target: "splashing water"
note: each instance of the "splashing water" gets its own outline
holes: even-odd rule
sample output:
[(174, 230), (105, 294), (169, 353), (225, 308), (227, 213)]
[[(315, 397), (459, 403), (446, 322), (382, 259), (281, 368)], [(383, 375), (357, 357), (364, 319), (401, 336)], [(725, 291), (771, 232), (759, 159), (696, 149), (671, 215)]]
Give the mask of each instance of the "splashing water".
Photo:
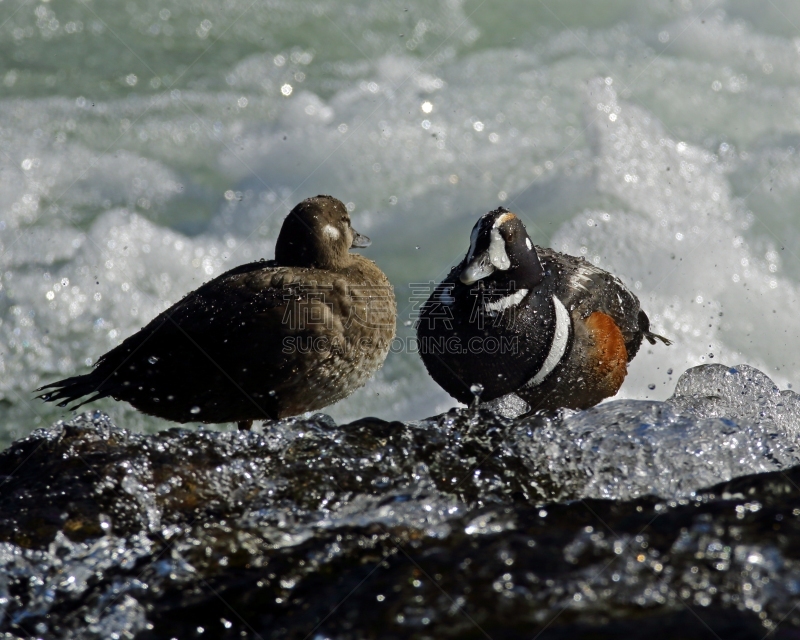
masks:
[[(187, 637), (201, 628), (214, 634), (303, 638), (315, 630), (330, 637), (385, 635), (387, 628), (399, 637), (424, 628), (434, 637), (460, 637), (475, 624), (540, 630), (554, 615), (570, 611), (556, 628), (571, 624), (603, 626), (609, 617), (639, 625), (684, 611), (681, 599), (721, 615), (708, 621), (719, 632), (733, 617), (738, 625), (800, 625), (794, 606), (798, 569), (792, 542), (798, 533), (800, 399), (793, 391), (780, 392), (766, 375), (748, 366), (706, 365), (686, 372), (668, 402), (615, 400), (590, 410), (508, 421), (479, 408), (455, 409), (434, 419), (407, 423), (367, 419), (339, 426), (325, 415), (271, 422), (258, 432), (215, 432), (173, 429), (147, 436), (119, 428), (99, 411), (37, 431), (0, 454), (0, 476), (5, 477), (0, 507), (0, 628), (48, 637), (110, 638), (152, 631), (153, 637)], [(441, 597), (462, 603), (471, 618), (441, 603)]]

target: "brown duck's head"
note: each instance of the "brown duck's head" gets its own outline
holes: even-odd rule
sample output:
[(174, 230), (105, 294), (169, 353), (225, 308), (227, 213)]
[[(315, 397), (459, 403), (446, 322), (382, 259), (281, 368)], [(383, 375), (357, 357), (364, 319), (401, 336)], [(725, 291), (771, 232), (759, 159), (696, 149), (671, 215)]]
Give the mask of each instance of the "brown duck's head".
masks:
[(349, 214), (344, 204), (336, 198), (326, 195), (321, 195), (304, 200), (295, 206), (284, 221), (276, 243), (275, 258), (278, 265), (332, 269), (341, 268), (349, 264), (352, 259), (349, 249), (368, 247), (371, 242), (367, 237), (358, 233), (352, 228)]

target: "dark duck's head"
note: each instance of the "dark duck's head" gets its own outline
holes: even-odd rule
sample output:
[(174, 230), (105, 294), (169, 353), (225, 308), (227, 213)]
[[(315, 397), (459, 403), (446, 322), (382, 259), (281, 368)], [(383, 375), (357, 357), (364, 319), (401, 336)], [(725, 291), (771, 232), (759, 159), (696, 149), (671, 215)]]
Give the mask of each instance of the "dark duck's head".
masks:
[(348, 212), (344, 204), (337, 199), (326, 195), (321, 195), (304, 200), (295, 207), (284, 221), (276, 243), (275, 256), (278, 265), (304, 267), (334, 270), (346, 267), (352, 260), (349, 249), (368, 247), (371, 242), (367, 237), (356, 232), (352, 227)]
[(469, 251), (457, 269), (458, 279), (464, 285), (470, 287), (478, 283), (485, 289), (514, 294), (519, 298), (518, 302), (543, 280), (545, 273), (535, 248), (522, 222), (516, 215), (501, 207), (482, 216), (474, 226), (471, 234)]

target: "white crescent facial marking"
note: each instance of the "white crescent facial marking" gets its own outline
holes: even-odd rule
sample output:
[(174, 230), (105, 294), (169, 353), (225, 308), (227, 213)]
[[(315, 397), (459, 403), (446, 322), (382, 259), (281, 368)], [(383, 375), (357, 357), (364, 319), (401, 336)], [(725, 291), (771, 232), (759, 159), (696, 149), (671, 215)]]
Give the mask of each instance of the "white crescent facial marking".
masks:
[(481, 224), (486, 216), (482, 217), (475, 225), (471, 233), (469, 251), (465, 261), (468, 266), (464, 270), (460, 278), (464, 284), (471, 284), (491, 274), (497, 269), (504, 271), (509, 269), (511, 265), (505, 246), (505, 242), (498, 228), (502, 223), (516, 217), (511, 213), (506, 213), (499, 216), (494, 222), (490, 231), (490, 245), (488, 250), (479, 256), (475, 256), (478, 237), (482, 228)]
[(528, 293), (528, 289), (523, 288), (494, 302), (486, 302), (484, 305), (484, 309), (488, 312), (502, 312), (506, 309), (513, 307), (519, 304)]
[(510, 260), (506, 252), (505, 241), (497, 228), (493, 228), (490, 233), (490, 239), (489, 256), (491, 264), (496, 268), (503, 271), (510, 269)]
[(532, 250), (532, 243), (530, 239), (531, 238), (526, 238), (525, 243), (526, 241), (526, 245), (529, 251)]
[(329, 240), (333, 241), (338, 240), (340, 236), (340, 232), (333, 226), (327, 223), (323, 228), (323, 233)]
[(553, 371), (565, 354), (569, 340), (569, 336), (571, 328), (571, 322), (569, 313), (559, 298), (554, 295), (552, 295), (556, 319), (556, 325), (553, 340), (548, 354), (541, 368), (533, 378), (528, 382), (526, 386), (533, 387), (542, 383), (549, 374)]

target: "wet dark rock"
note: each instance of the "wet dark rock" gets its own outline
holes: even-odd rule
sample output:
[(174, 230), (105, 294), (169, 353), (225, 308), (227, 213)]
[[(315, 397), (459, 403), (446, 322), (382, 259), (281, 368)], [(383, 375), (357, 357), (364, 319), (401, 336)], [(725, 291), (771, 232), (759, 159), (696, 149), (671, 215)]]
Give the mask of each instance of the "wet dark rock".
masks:
[(800, 626), (800, 472), (794, 452), (799, 421), (795, 401), (753, 368), (713, 365), (688, 371), (667, 403), (618, 401), (591, 409), (510, 420), (481, 409), (455, 410), (430, 420), (404, 424), (369, 418), (339, 427), (325, 416), (268, 423), (258, 432), (216, 432), (173, 429), (154, 435), (135, 434), (112, 424), (103, 413), (86, 414), (33, 433), (0, 454), (0, 630), (14, 636), (66, 638), (439, 638), (694, 637), (759, 638), (772, 630), (779, 638)]

